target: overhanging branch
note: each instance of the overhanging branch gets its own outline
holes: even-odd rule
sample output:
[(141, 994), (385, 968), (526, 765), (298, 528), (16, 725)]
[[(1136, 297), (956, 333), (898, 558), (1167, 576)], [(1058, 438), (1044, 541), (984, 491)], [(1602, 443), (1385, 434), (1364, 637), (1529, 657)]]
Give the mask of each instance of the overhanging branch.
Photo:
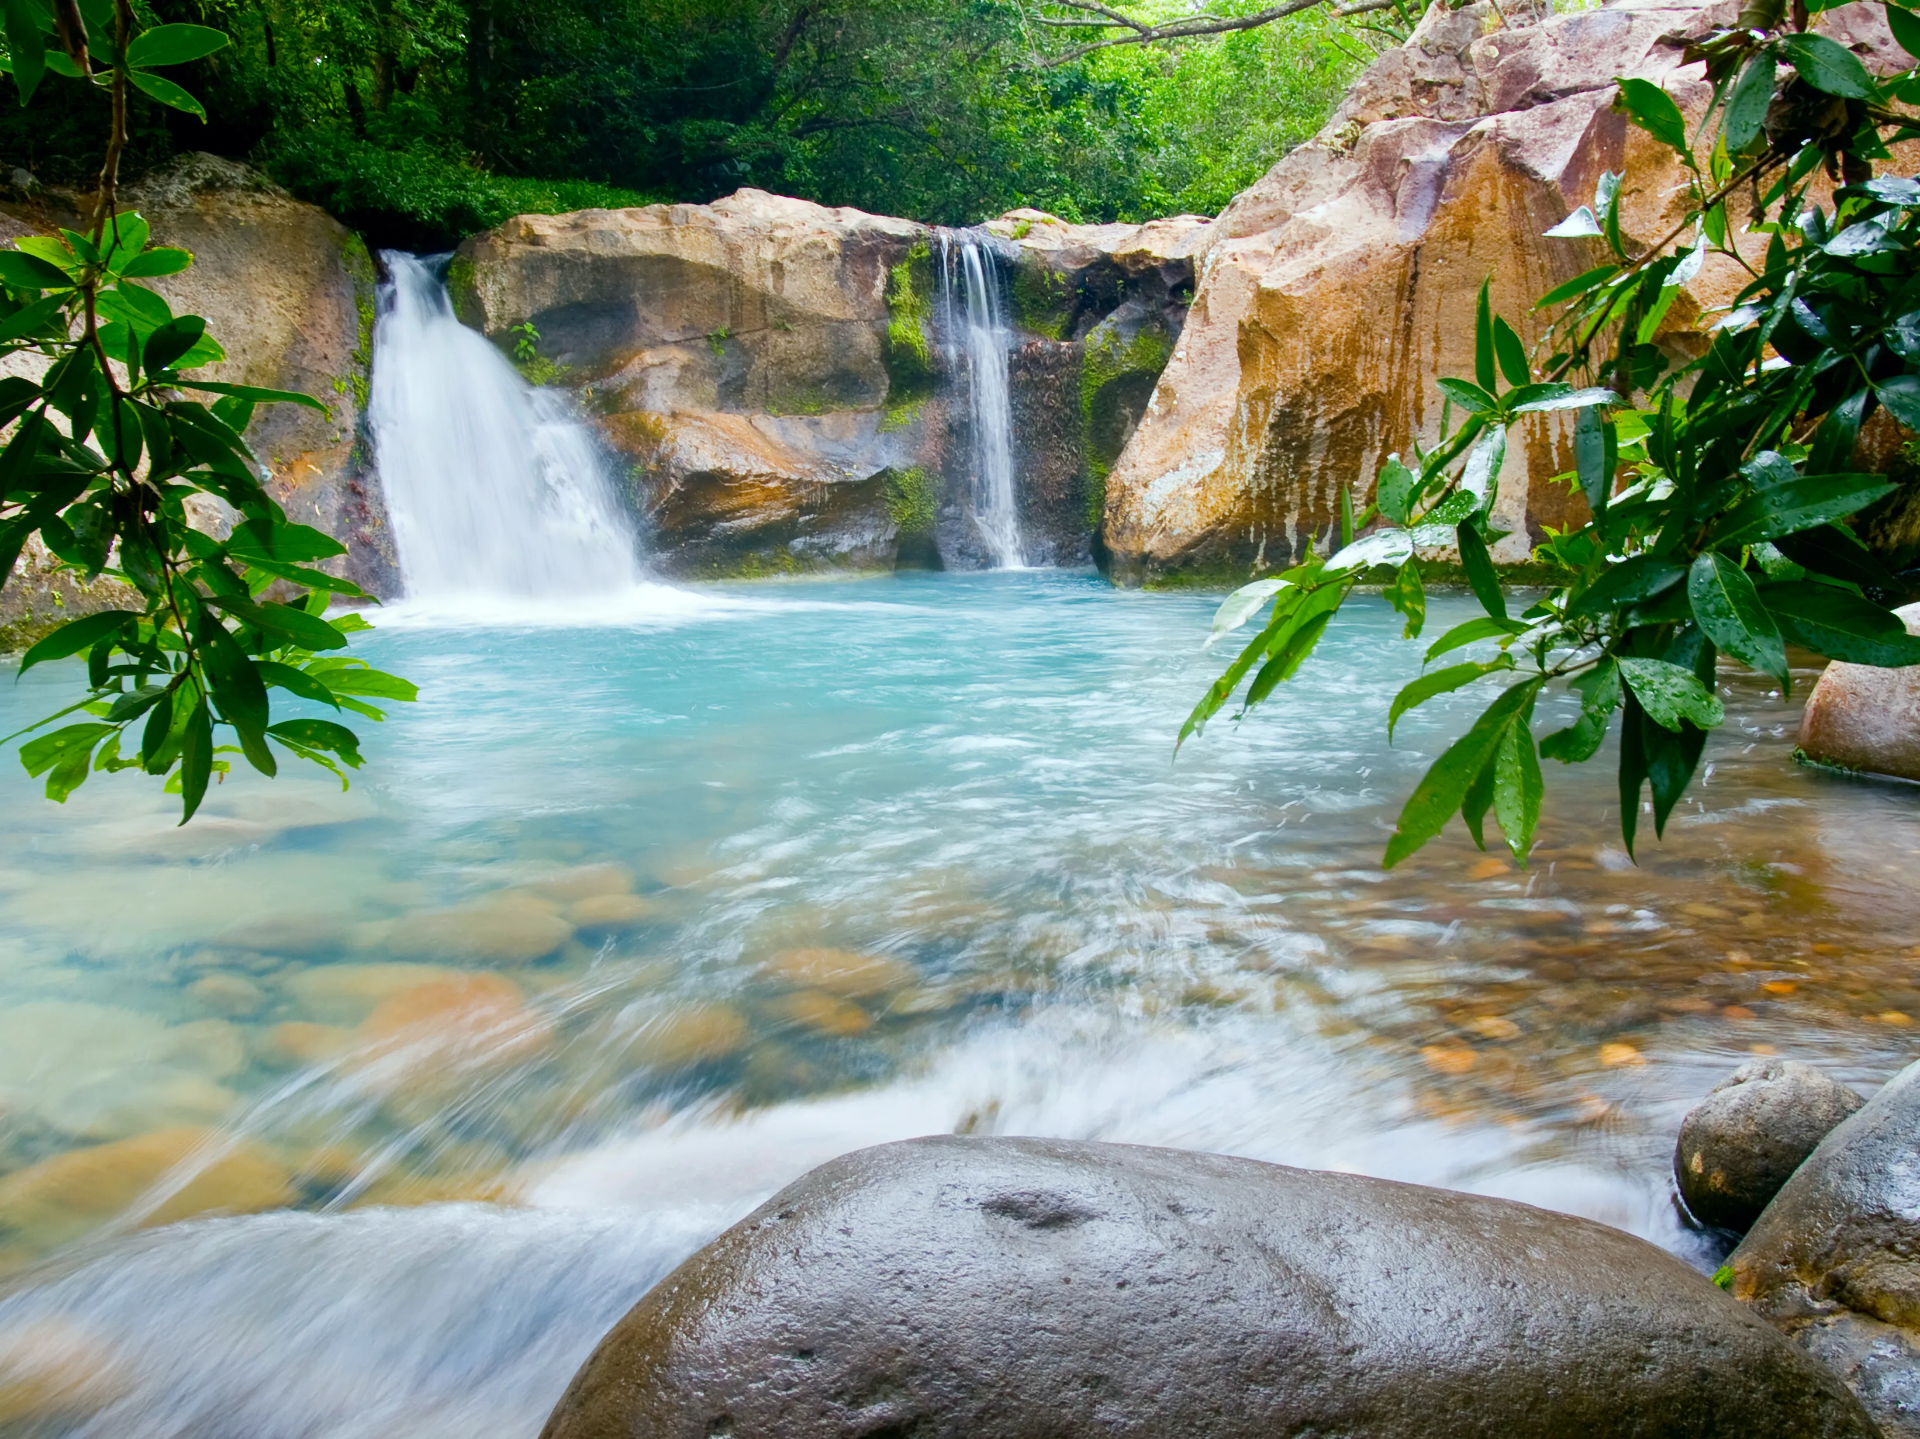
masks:
[[(1042, 69), (1070, 63), (1100, 49), (1147, 44), (1250, 30), (1330, 2), (1326, 0), (1289, 0), (1243, 16), (1221, 16), (1204, 12), (1161, 24), (1149, 25), (1097, 0), (1043, 0), (1048, 8), (1075, 11), (1087, 18), (1034, 16), (1040, 24), (1083, 29), (1107, 29), (1116, 33), (1078, 44), (1056, 53), (1035, 58)], [(1388, 0), (1377, 6), (1362, 0), (1353, 10), (1384, 8)], [(1338, 6), (1336, 13), (1347, 13)]]

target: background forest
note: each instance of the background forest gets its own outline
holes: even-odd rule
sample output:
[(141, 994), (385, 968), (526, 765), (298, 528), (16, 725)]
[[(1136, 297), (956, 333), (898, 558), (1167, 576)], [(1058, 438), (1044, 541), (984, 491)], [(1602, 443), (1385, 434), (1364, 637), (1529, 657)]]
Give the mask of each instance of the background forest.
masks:
[[(1318, 9), (1268, 26), (1181, 46), (1109, 49), (1051, 68), (1031, 63), (1049, 35), (1013, 0), (150, 0), (144, 19), (212, 24), (233, 35), (234, 45), (173, 75), (208, 106), (206, 124), (136, 96), (130, 173), (191, 149), (249, 160), (382, 244), (436, 246), (520, 212), (672, 200), (705, 202), (745, 185), (939, 223), (971, 223), (1025, 203), (1080, 221), (1139, 219), (1180, 212), (1212, 213), (1317, 126), (1370, 53), (1369, 32)], [(31, 111), (0, 103), (0, 152), (45, 183), (86, 182), (96, 166), (106, 98), (81, 86), (57, 86)]]

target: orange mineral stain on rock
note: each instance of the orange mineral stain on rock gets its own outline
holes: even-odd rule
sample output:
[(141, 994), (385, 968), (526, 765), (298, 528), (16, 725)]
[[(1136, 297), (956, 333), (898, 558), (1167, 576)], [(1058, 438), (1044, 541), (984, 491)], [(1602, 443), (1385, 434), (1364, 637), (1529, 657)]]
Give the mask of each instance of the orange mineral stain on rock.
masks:
[(1472, 1049), (1462, 1045), (1427, 1045), (1420, 1050), (1421, 1057), (1428, 1067), (1439, 1073), (1449, 1075), (1461, 1075), (1473, 1070), (1477, 1056)]
[(1644, 1055), (1633, 1046), (1625, 1043), (1614, 1042), (1600, 1045), (1599, 1054), (1600, 1062), (1607, 1067), (1641, 1066), (1646, 1063)]
[(1512, 872), (1511, 866), (1503, 859), (1496, 857), (1488, 857), (1475, 863), (1467, 872), (1467, 878), (1472, 881), (1481, 881), (1506, 875)]

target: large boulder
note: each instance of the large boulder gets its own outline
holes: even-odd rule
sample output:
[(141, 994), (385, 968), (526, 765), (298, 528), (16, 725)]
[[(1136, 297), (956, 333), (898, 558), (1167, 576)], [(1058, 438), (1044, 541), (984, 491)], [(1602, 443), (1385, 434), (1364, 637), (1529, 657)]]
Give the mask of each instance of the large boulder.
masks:
[[(1599, 263), (1600, 241), (1545, 239), (1541, 233), (1591, 197), (1602, 172), (1625, 172), (1621, 224), (1630, 249), (1653, 243), (1678, 221), (1687, 191), (1676, 158), (1611, 108), (1616, 76), (1640, 76), (1661, 84), (1696, 119), (1712, 96), (1697, 67), (1681, 68), (1681, 41), (1734, 18), (1738, 6), (1626, 0), (1510, 28), (1521, 12), (1479, 1), (1456, 8), (1436, 0), (1405, 46), (1379, 57), (1323, 129), (1232, 202), (1205, 238), (1191, 316), (1140, 425), (1108, 480), (1105, 536), (1116, 578), (1136, 582), (1245, 578), (1250, 568), (1282, 565), (1335, 526), (1343, 488), (1364, 503), (1380, 460), (1437, 437), (1441, 410), (1436, 377), (1472, 374), (1476, 293), (1491, 275), (1493, 303), (1531, 346), (1543, 336), (1532, 302), (1551, 287)], [(1570, 418), (1536, 415), (1515, 429), (1493, 514), (1508, 536), (1493, 552), (1502, 563), (1523, 562), (1546, 529), (1584, 521), (1584, 501), (1552, 477), (1572, 469)], [(1701, 310), (1726, 300), (1740, 284), (1732, 262), (1709, 262), (1670, 309), (1661, 341), (1680, 356), (1696, 349)], [(1891, 63), (1897, 53), (1870, 5), (1825, 12), (1818, 24)]]
[(662, 1280), (603, 1340), (552, 1413), (544, 1439), (774, 1439), (854, 1435), (1028, 1439), (1124, 1434), (1236, 1436), (1339, 1435), (1347, 1439), (1715, 1436), (1780, 1439), (1877, 1433), (1840, 1382), (1677, 1260), (1619, 1231), (1506, 1201), (1189, 1152), (1047, 1140), (940, 1137), (881, 1146), (839, 1158), (802, 1178)]
[(1908, 1066), (1826, 1137), (1785, 1185), (1729, 1259), (1733, 1293), (1841, 1374), (1888, 1435), (1920, 1436), (1920, 1062)]
[[(1798, 743), (1801, 753), (1820, 764), (1920, 782), (1920, 667), (1889, 669), (1835, 661), (1826, 668), (1812, 690), (1802, 714)], [(1911, 604), (1896, 611), (1911, 634), (1920, 634), (1920, 604)]]
[(1830, 1131), (1863, 1105), (1858, 1094), (1809, 1065), (1769, 1057), (1742, 1065), (1683, 1118), (1673, 1159), (1677, 1185), (1690, 1213), (1703, 1224), (1745, 1232), (1800, 1165)]
[[(370, 371), (375, 275), (359, 238), (316, 207), (293, 199), (252, 170), (212, 155), (190, 154), (166, 169), (122, 186), (122, 200), (149, 219), (155, 242), (191, 250), (196, 263), (183, 273), (144, 282), (164, 294), (176, 312), (203, 315), (228, 358), (199, 372), (209, 379), (303, 392), (324, 400), (328, 415), (288, 404), (261, 406), (247, 437), (270, 472), (269, 487), (293, 518), (328, 532), (349, 545), (349, 553), (329, 566), (383, 597), (400, 591), (397, 563), (376, 474), (367, 462), (360, 430)], [(68, 617), (128, 601), (129, 592), (111, 582), (82, 583), (56, 573), (49, 557), (32, 547), (0, 593), (0, 648), (18, 647)], [(33, 203), (0, 207), (0, 242), (82, 223), (72, 196), (39, 192)], [(218, 529), (222, 519), (210, 511), (203, 521)]]
[[(530, 377), (577, 389), (632, 472), (650, 525), (654, 562), (663, 572), (712, 576), (929, 563), (968, 568), (992, 562), (970, 514), (969, 407), (955, 402), (957, 359), (941, 287), (954, 276), (956, 237), (909, 222), (744, 189), (715, 203), (520, 217), (463, 245), (449, 278), (460, 315), (506, 347), (537, 346)], [(1017, 212), (987, 227), (1018, 342), (1009, 358), (1017, 434), (1016, 492), (1030, 562), (1088, 562), (1102, 509), (1104, 472), (1124, 442), (1178, 333), (1192, 279), (1191, 240), (1207, 223), (1190, 217), (1143, 226), (1069, 226), (1037, 212)], [(1111, 336), (1088, 340), (1107, 321)]]

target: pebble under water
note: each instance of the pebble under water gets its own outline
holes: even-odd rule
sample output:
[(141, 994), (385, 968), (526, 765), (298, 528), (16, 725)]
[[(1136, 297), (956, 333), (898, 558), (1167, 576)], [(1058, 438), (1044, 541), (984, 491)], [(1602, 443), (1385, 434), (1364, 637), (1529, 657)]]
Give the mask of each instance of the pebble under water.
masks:
[[(592, 616), (382, 614), (356, 651), (422, 685), (422, 701), (363, 731), (370, 765), (346, 795), (323, 776), (230, 777), (183, 830), (173, 801), (130, 776), (98, 777), (57, 808), (15, 767), (0, 784), (0, 1248), (0, 1427), (121, 1439), (503, 1439), (531, 1434), (599, 1333), (673, 1263), (809, 1166), (857, 1146), (932, 1132), (1027, 1134), (1184, 1146), (1498, 1194), (1607, 1221), (1709, 1265), (1717, 1256), (1674, 1212), (1667, 1165), (1681, 1112), (1739, 1061), (1778, 1050), (1866, 1088), (1908, 1059), (1920, 998), (1913, 791), (1799, 769), (1789, 759), (1798, 706), (1747, 675), (1722, 675), (1730, 723), (1708, 746), (1705, 779), (1635, 866), (1620, 847), (1611, 762), (1548, 770), (1548, 803), (1531, 869), (1476, 851), (1457, 827), (1390, 875), (1378, 863), (1400, 801), (1489, 694), (1447, 696), (1383, 734), (1388, 701), (1420, 657), (1378, 599), (1350, 603), (1295, 684), (1241, 726), (1222, 720), (1172, 759), (1178, 723), (1225, 658), (1199, 652), (1217, 597), (1120, 593), (1090, 575), (1023, 572), (639, 591)], [(78, 668), (49, 664), (0, 690), (7, 730), (69, 701)], [(1429, 634), (1469, 614), (1469, 601), (1435, 595)]]

